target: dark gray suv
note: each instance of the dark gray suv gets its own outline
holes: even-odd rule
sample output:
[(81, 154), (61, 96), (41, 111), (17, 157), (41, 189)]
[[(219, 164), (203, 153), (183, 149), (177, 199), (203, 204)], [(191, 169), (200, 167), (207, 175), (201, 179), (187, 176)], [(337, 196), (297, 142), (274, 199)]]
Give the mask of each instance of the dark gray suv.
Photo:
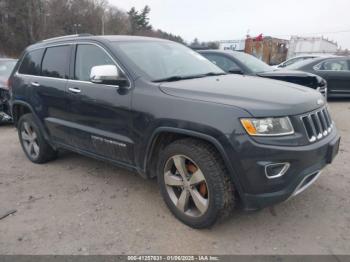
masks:
[(283, 201), (302, 192), (316, 180), (325, 166), (331, 163), (338, 151), (340, 138), (322, 95), (314, 90), (297, 85), (253, 77), (227, 74), (199, 54), (180, 44), (160, 39), (125, 36), (70, 36), (43, 41), (27, 48), (16, 67), (10, 79), (12, 96), (12, 113), (22, 147), (28, 158), (35, 163), (44, 163), (55, 158), (59, 149), (67, 149), (135, 171), (146, 178), (158, 178), (161, 193), (167, 205), (176, 217), (191, 227), (200, 228), (208, 227), (239, 204), (246, 210), (254, 210)]

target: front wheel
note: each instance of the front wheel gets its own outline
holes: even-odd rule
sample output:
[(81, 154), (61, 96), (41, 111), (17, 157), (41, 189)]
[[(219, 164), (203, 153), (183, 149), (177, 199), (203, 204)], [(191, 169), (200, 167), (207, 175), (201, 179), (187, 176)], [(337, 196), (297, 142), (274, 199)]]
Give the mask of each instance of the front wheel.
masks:
[(224, 163), (214, 148), (206, 143), (192, 139), (183, 139), (175, 142), (169, 145), (161, 154), (158, 167), (158, 180), (161, 193), (167, 205), (174, 215), (184, 223), (194, 228), (204, 228), (212, 226), (217, 220), (217, 219), (230, 212), (234, 206), (234, 198), (233, 185), (228, 176)]

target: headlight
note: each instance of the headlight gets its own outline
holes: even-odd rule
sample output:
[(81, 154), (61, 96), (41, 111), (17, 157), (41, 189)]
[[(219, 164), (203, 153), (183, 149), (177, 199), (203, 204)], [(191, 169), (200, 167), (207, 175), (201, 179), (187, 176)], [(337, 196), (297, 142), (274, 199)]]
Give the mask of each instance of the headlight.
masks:
[(243, 126), (249, 135), (254, 136), (282, 136), (287, 135), (294, 134), (294, 129), (288, 117), (285, 117), (281, 118), (272, 118), (254, 119), (256, 118), (241, 119), (241, 122)]

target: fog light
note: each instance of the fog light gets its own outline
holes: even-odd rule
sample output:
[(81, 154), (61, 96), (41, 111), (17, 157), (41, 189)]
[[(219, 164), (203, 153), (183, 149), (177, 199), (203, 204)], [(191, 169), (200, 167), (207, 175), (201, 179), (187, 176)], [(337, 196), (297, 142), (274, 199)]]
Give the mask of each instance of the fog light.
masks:
[(274, 164), (269, 164), (265, 166), (265, 173), (268, 179), (273, 179), (281, 177), (286, 174), (290, 166), (290, 163), (272, 163)]

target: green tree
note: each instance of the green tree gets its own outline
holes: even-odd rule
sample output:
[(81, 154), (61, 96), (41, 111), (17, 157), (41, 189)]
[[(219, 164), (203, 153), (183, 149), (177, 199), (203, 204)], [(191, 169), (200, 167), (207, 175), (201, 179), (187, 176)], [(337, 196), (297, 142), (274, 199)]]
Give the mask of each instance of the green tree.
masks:
[(141, 11), (141, 12), (139, 16), (139, 25), (141, 30), (152, 30), (152, 27), (149, 22), (150, 19), (149, 16), (151, 10), (149, 6), (147, 4)]
[(143, 34), (147, 32), (152, 30), (152, 27), (149, 22), (149, 15), (151, 10), (149, 6), (146, 5), (140, 12), (135, 9), (135, 7), (132, 7), (128, 13), (130, 21), (131, 29), (131, 33), (134, 34), (138, 34), (142, 33)]
[(128, 13), (127, 13), (129, 17), (131, 29), (131, 33), (133, 34), (137, 33), (137, 32), (139, 29), (138, 23), (139, 19), (139, 15), (135, 8), (133, 6)]

